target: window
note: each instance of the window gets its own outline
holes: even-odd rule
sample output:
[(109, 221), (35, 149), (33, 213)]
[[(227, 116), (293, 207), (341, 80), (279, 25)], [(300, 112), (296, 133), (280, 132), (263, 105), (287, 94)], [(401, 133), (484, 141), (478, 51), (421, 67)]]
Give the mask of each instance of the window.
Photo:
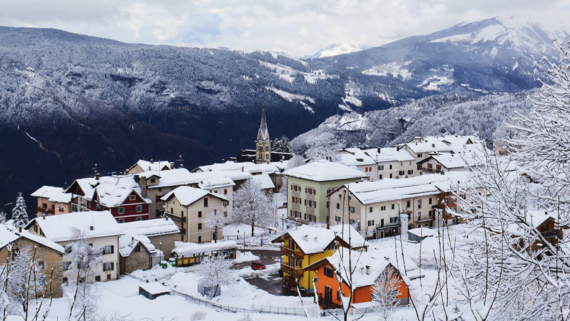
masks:
[(386, 210), (386, 206), (381, 206), (380, 209), (381, 211), (385, 211)]
[(431, 206), (432, 202), (432, 198), (429, 198), (428, 202)]
[(226, 210), (224, 213), (224, 218), (227, 218), (228, 216), (228, 214)]
[(140, 245), (138, 245), (134, 248), (134, 252), (140, 252), (141, 250), (141, 249)]
[(401, 166), (403, 166), (403, 162), (401, 160), (400, 165)]
[(378, 168), (378, 170), (384, 170), (384, 165), (379, 165)]
[(103, 271), (113, 271), (114, 269), (114, 262), (107, 262), (103, 264)]
[(38, 232), (38, 228), (37, 225), (34, 224), (33, 228), (34, 230), (34, 232)]
[(442, 168), (440, 164), (437, 164), (436, 167), (437, 170), (441, 170), (441, 168)]
[(62, 279), (63, 283), (63, 284), (67, 285), (68, 279), (67, 277), (63, 277), (63, 281)]
[(116, 221), (119, 223), (124, 223), (125, 221), (125, 219), (121, 219), (123, 218), (119, 219)]
[(208, 207), (208, 198), (206, 198), (208, 197), (204, 198), (203, 204), (204, 202), (204, 207)]
[(368, 226), (374, 226), (374, 220), (368, 220), (367, 224), (368, 222)]
[(408, 175), (412, 175), (413, 174), (413, 170), (408, 170), (407, 174), (408, 172)]
[(422, 153), (418, 153), (417, 156), (419, 158), (421, 158), (423, 156)]
[(202, 223), (198, 223), (198, 229), (201, 230), (202, 228)]
[(198, 218), (201, 218), (202, 216), (202, 211), (198, 211)]
[(372, 213), (373, 211), (373, 207), (369, 207), (369, 212)]
[(151, 184), (153, 184), (157, 181), (156, 180), (155, 178), (151, 178), (150, 181)]
[(331, 268), (327, 267), (324, 267), (324, 275), (330, 278), (334, 278), (334, 272)]
[(162, 192), (162, 188), (158, 188), (158, 192)]
[(71, 265), (71, 262), (63, 262), (63, 271), (68, 271)]
[(336, 208), (339, 209), (340, 209), (340, 204), (339, 203), (335, 204), (337, 205)]
[[(43, 208), (47, 209), (47, 205), (48, 204), (44, 203), (42, 205)], [(90, 205), (89, 204), (89, 206), (90, 206)]]
[(96, 282), (100, 282), (101, 281), (101, 277), (99, 276), (95, 276), (95, 280)]
[(335, 220), (336, 222), (340, 222), (341, 221), (341, 217), (339, 216), (335, 216)]
[(393, 178), (393, 174), (390, 174), (389, 178)]
[(395, 208), (395, 204), (391, 204), (391, 209), (394, 210)]
[(202, 237), (200, 236), (198, 236), (198, 243), (201, 244), (202, 242)]
[(355, 212), (355, 208), (354, 207), (350, 207), (349, 209), (351, 213), (354, 213)]
[(427, 163), (427, 167), (428, 169), (432, 169), (433, 167), (434, 166), (430, 163)]
[(389, 165), (389, 169), (393, 169), (393, 165)]
[(132, 200), (136, 200), (136, 195), (130, 195), (129, 198), (129, 200), (134, 201)]
[(110, 246), (104, 246), (103, 249), (103, 253), (106, 254), (113, 254), (114, 252), (114, 246), (112, 245), (108, 245)]
[(406, 204), (406, 206), (408, 209), (411, 205), (411, 203), (409, 199)]
[(226, 189), (224, 189), (224, 195), (227, 195), (228, 194), (228, 190)]
[(380, 181), (383, 177), (383, 175), (381, 173), (379, 176)]
[(405, 174), (405, 171), (399, 171), (399, 175), (402, 176)]
[(38, 261), (38, 268), (42, 270), (44, 269), (44, 261)]
[(418, 203), (417, 208), (420, 209), (422, 208), (422, 200), (418, 200)]
[(143, 206), (141, 205), (137, 205), (135, 208), (136, 213), (139, 213), (143, 211)]
[(390, 223), (393, 224), (398, 222), (399, 218), (400, 217), (390, 217)]
[(51, 206), (53, 211), (54, 209), (55, 211), (55, 204), (53, 204)]
[(118, 214), (124, 214), (125, 212), (125, 208), (123, 207), (119, 207), (117, 211)]

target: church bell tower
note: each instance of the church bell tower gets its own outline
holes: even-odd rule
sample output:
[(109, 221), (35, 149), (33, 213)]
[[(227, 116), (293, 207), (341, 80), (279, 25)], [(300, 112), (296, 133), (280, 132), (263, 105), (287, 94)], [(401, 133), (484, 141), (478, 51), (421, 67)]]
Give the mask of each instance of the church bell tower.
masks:
[(265, 109), (263, 107), (262, 111), (262, 115), (261, 122), (256, 141), (256, 164), (269, 163), (271, 160), (271, 141), (269, 135), (267, 126)]

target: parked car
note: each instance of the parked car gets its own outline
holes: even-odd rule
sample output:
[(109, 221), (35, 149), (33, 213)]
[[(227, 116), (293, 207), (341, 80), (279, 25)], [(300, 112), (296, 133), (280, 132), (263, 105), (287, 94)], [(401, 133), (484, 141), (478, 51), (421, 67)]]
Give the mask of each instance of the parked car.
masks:
[(266, 266), (260, 261), (253, 261), (251, 265), (251, 268), (254, 270), (265, 270), (266, 268)]

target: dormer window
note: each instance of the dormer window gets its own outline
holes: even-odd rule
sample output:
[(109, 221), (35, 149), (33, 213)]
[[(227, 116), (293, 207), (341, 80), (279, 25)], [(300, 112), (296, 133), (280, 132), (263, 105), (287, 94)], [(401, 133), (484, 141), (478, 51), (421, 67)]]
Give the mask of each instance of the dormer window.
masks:
[(130, 195), (129, 198), (129, 200), (134, 201), (132, 200), (136, 200), (136, 195)]
[(151, 184), (153, 184), (157, 181), (156, 180), (155, 178), (151, 178), (150, 181)]

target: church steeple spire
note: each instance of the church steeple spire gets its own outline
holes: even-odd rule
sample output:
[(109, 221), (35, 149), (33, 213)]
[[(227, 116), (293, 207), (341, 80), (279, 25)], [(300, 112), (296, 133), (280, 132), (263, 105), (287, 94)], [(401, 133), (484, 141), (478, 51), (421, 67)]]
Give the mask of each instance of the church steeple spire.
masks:
[(256, 143), (256, 163), (258, 164), (265, 163), (269, 163), (271, 160), (271, 142), (270, 137), (268, 132), (268, 128), (266, 118), (266, 113), (264, 108), (262, 108), (262, 114), (260, 128), (259, 127)]

